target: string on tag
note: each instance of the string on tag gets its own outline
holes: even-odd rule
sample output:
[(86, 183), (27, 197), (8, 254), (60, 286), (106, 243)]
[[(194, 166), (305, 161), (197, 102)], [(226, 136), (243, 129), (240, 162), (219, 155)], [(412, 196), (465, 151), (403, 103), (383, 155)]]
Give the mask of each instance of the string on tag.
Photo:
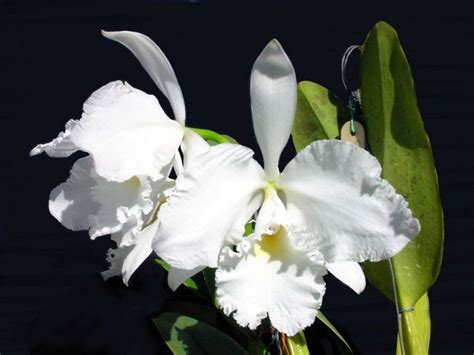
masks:
[(361, 46), (359, 45), (350, 45), (346, 50), (343, 55), (341, 62), (341, 77), (344, 87), (348, 93), (349, 98), (348, 102), (350, 129), (351, 134), (355, 135), (357, 132), (356, 120), (362, 116), (360, 90), (358, 89), (351, 91), (347, 83), (346, 78), (346, 69), (349, 58), (352, 53), (356, 50), (360, 50)]

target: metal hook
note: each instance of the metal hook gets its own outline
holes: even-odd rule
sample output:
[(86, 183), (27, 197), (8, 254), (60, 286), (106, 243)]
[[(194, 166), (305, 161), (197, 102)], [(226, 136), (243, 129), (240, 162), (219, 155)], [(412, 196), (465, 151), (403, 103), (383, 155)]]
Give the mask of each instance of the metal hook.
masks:
[(348, 60), (350, 56), (354, 50), (359, 49), (359, 50), (363, 47), (359, 45), (350, 45), (346, 50), (343, 55), (341, 62), (341, 76), (342, 82), (344, 86), (347, 91), (350, 91), (347, 84), (345, 76), (346, 68)]
[(360, 106), (361, 101), (360, 100), (360, 94), (359, 90), (351, 91), (350, 90), (347, 84), (345, 76), (346, 72), (347, 63), (349, 58), (353, 51), (357, 49), (361, 49), (361, 45), (350, 45), (346, 50), (343, 55), (341, 62), (341, 76), (342, 82), (345, 88), (349, 93), (349, 103), (348, 103), (350, 118), (350, 130), (352, 135), (356, 135), (356, 130), (355, 119), (357, 115), (357, 111)]

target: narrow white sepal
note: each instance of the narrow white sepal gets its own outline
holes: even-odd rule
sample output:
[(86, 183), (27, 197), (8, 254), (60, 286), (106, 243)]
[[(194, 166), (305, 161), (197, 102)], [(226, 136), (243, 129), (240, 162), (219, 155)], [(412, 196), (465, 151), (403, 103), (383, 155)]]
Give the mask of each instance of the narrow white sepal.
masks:
[(192, 277), (203, 270), (204, 270), (205, 267), (197, 267), (193, 269), (189, 270), (174, 268), (172, 266), (168, 272), (168, 285), (172, 291), (176, 291), (177, 288), (186, 280)]
[(123, 282), (128, 286), (129, 281), (132, 275), (147, 258), (153, 251), (152, 247), (152, 242), (158, 228), (159, 221), (157, 220), (142, 230), (140, 234), (137, 236), (137, 240), (136, 244), (130, 252), (125, 259), (123, 263), (122, 270)]
[(123, 45), (130, 50), (139, 61), (143, 67), (161, 91), (169, 100), (176, 119), (180, 124), (185, 125), (186, 112), (183, 95), (179, 84), (173, 69), (167, 58), (160, 48), (148, 37), (140, 33), (129, 31), (120, 31), (112, 32), (102, 31), (102, 35), (107, 38), (115, 41)]
[(366, 286), (366, 279), (363, 271), (361, 267), (358, 263), (354, 262), (345, 262), (341, 263), (330, 263), (326, 264), (326, 267), (330, 273), (342, 282), (348, 286), (354, 291), (358, 294), (362, 293)]
[(251, 73), (250, 94), (254, 131), (264, 159), (264, 167), (269, 181), (278, 178), (279, 169), (278, 164), (281, 153), (288, 141), (292, 128), (296, 106), (297, 92), (297, 84), (295, 71), (288, 57), (277, 40), (272, 40), (264, 49), (255, 62)]

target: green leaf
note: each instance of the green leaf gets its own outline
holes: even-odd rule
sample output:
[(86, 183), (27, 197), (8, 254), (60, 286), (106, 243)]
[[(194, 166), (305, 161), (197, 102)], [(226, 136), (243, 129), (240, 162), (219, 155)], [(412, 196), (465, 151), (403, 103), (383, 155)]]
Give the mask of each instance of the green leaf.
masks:
[(346, 105), (337, 97), (326, 88), (318, 84), (307, 81), (303, 81), (298, 84), (298, 98), (296, 112), (292, 132), (292, 137), (295, 148), (299, 151), (314, 141), (324, 139), (334, 139), (338, 137), (341, 123), (348, 118), (348, 113)]
[(168, 312), (180, 314), (184, 314), (206, 323), (212, 326), (216, 326), (219, 313), (214, 307), (193, 302), (175, 301), (167, 302), (165, 307), (164, 312)]
[[(425, 293), (414, 306), (414, 310), (410, 312), (402, 312), (401, 317), (402, 332), (405, 354), (406, 355), (427, 355), (429, 351), (431, 323), (430, 317), (428, 293)], [(400, 333), (397, 342), (397, 346), (396, 355), (403, 355), (400, 346)]]
[[(408, 202), (414, 216), (420, 220), (421, 232), (404, 250), (392, 258), (393, 272), (397, 287), (400, 308), (410, 308), (422, 296), (435, 281), (438, 275), (442, 259), (444, 232), (442, 211), (437, 176), (432, 155), (430, 143), (418, 108), (413, 79), (408, 62), (395, 30), (385, 22), (378, 22), (370, 32), (363, 46), (361, 57), (361, 89), (362, 103), (369, 146), (373, 155), (377, 157), (383, 168), (383, 175)], [(364, 268), (369, 281), (390, 299), (394, 301), (390, 270), (386, 261), (376, 263), (366, 263)]]
[(153, 319), (155, 325), (173, 354), (178, 355), (186, 355), (190, 354), (197, 355), (221, 354), (238, 355), (243, 355), (248, 353), (240, 345), (224, 333), (211, 326), (190, 317), (174, 313), (165, 313)]
[(193, 131), (199, 135), (204, 139), (210, 143), (211, 145), (227, 143), (232, 143), (236, 142), (236, 140), (229, 136), (220, 134), (211, 130), (205, 129), (195, 128), (191, 128), (187, 127), (187, 129), (189, 129)]
[(271, 355), (271, 353), (263, 343), (261, 340), (257, 339), (254, 340), (249, 342), (248, 347), (249, 355)]
[(334, 326), (324, 315), (320, 310), (317, 315), (317, 318), (329, 329), (333, 332), (333, 334), (337, 336), (341, 342), (345, 345), (347, 351), (348, 350), (352, 354), (352, 350), (349, 344), (344, 338), (337, 330)]
[(215, 275), (216, 269), (211, 268), (207, 268), (203, 270), (203, 274), (206, 285), (211, 299), (215, 306), (219, 309), (219, 306), (216, 299)]
[(295, 335), (286, 339), (287, 343), (288, 349), (291, 355), (310, 355), (310, 353), (307, 346), (305, 335), (303, 331), (301, 331)]

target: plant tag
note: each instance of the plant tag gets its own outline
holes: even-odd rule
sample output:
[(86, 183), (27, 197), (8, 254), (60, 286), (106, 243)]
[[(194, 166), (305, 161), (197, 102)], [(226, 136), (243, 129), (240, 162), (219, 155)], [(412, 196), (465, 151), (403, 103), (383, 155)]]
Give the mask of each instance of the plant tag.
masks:
[(360, 147), (361, 148), (365, 149), (366, 144), (365, 139), (365, 131), (363, 126), (360, 122), (356, 121), (354, 121), (355, 127), (355, 132), (354, 136), (351, 132), (351, 128), (350, 121), (347, 121), (342, 127), (340, 133), (340, 138), (341, 140), (350, 142)]

